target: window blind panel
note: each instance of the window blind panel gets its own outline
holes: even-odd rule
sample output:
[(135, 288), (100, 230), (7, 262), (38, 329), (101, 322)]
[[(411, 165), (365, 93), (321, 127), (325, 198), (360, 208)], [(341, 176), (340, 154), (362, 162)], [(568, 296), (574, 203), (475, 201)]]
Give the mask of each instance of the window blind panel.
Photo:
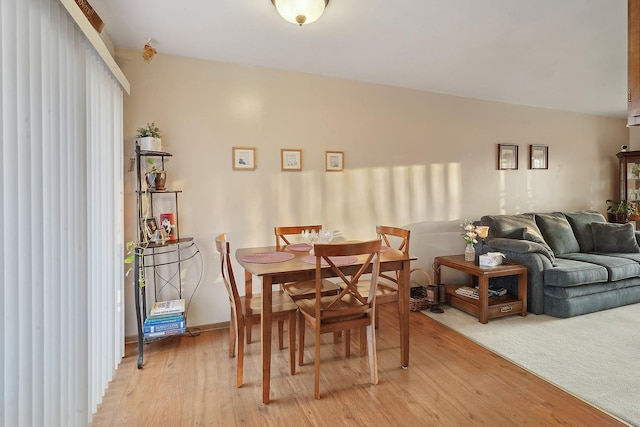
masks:
[(0, 285), (4, 319), (0, 344), (0, 425), (83, 426), (89, 422), (124, 352), (121, 298), (123, 289), (122, 240), (122, 89), (58, 0), (0, 0), (0, 134), (2, 138), (0, 199), (2, 203), (0, 257), (3, 279)]

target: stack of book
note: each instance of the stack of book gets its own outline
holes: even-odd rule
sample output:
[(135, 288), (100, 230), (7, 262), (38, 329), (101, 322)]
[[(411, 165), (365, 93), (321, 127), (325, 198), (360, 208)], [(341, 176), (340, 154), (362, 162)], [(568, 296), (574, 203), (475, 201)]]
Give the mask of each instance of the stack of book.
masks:
[(165, 336), (182, 334), (186, 332), (185, 311), (185, 299), (177, 299), (179, 300), (160, 301), (154, 303), (148, 316), (144, 321), (143, 330), (144, 338), (156, 338)]
[[(460, 286), (455, 290), (456, 294), (464, 296), (475, 299), (479, 299), (478, 287)], [(507, 292), (506, 288), (501, 287), (499, 288), (489, 288), (488, 291), (489, 297), (495, 297), (505, 295)]]

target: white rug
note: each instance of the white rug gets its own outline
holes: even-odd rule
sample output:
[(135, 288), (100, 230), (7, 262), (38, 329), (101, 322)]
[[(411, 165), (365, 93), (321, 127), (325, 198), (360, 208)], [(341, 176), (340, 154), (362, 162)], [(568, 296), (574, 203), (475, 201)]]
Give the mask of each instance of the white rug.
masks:
[(440, 314), (422, 311), (427, 315), (498, 354), (577, 396), (635, 426), (640, 426), (640, 304), (632, 305), (566, 319), (560, 319), (545, 315), (512, 316), (491, 320), (485, 325), (479, 323), (476, 318), (444, 303), (444, 313)]

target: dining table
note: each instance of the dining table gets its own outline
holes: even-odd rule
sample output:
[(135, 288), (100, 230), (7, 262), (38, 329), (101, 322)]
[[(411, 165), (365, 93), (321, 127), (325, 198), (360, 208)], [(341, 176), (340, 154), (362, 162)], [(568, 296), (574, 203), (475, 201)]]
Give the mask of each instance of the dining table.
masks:
[[(270, 403), (271, 344), (272, 340), (272, 287), (276, 284), (315, 279), (315, 257), (312, 253), (312, 248), (298, 244), (296, 245), (238, 248), (235, 253), (236, 259), (245, 271), (245, 295), (253, 294), (253, 276), (262, 279), (261, 336), (262, 403)], [(380, 271), (398, 271), (398, 303), (400, 342), (400, 365), (405, 370), (409, 365), (409, 324), (410, 264), (415, 258), (400, 251), (386, 246), (380, 253)], [(345, 275), (355, 274), (365, 261), (366, 257), (360, 256), (349, 264), (341, 267)], [(321, 269), (323, 278), (336, 277), (329, 267)]]

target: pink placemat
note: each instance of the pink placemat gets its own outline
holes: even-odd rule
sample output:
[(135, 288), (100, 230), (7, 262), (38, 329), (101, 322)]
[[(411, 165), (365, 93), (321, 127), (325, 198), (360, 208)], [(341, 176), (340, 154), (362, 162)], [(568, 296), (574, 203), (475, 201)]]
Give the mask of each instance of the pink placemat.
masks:
[[(344, 266), (352, 264), (357, 261), (357, 256), (332, 256), (334, 257), (329, 257), (333, 262), (337, 266)], [(316, 264), (316, 257), (313, 255), (303, 256), (302, 261), (309, 264)], [(328, 264), (323, 258), (322, 261), (321, 266), (328, 266)]]
[(264, 253), (259, 253), (247, 254), (240, 257), (240, 260), (244, 262), (259, 263), (264, 264), (271, 263), (275, 263), (287, 261), (292, 259), (296, 256), (290, 253), (284, 252), (266, 252)]
[(300, 244), (296, 244), (288, 245), (287, 248), (288, 249), (293, 251), (306, 252), (310, 251), (312, 248), (312, 246), (308, 244), (304, 243), (298, 243)]

